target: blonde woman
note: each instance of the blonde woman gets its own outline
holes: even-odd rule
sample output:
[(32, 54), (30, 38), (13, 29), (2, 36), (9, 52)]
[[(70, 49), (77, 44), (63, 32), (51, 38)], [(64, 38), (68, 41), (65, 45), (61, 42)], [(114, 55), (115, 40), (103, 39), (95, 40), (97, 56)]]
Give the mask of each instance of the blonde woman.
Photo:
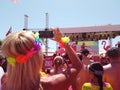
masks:
[[(68, 39), (67, 41), (62, 40), (62, 35), (58, 28), (57, 29), (53, 29), (54, 35), (54, 40), (57, 40), (55, 41), (60, 42), (60, 40), (64, 41), (63, 43), (67, 53), (68, 53), (69, 56), (73, 67), (68, 69), (64, 72), (59, 74), (48, 77), (41, 78), (40, 73), (42, 67), (43, 61), (43, 56), (41, 48), (41, 41), (39, 37), (38, 33), (34, 34), (30, 31), (22, 31), (14, 33), (11, 34), (7, 36), (3, 42), (2, 47), (2, 51), (3, 53), (6, 57), (8, 62), (7, 71), (5, 75), (3, 76), (2, 85), (2, 90), (65, 90), (72, 84), (80, 70), (81, 70), (82, 65), (78, 57), (73, 49), (66, 43), (68, 43)], [(66, 39), (65, 37), (64, 39)]]
[(42, 67), (43, 61), (43, 56), (40, 44), (42, 43), (37, 41), (38, 36), (37, 35), (35, 36), (33, 32), (29, 31), (21, 31), (19, 32), (13, 33), (7, 36), (3, 42), (2, 47), (1, 46), (3, 54), (6, 56), (8, 62), (7, 71), (5, 75), (3, 77), (2, 86), (2, 90), (42, 90), (42, 88), (40, 82), (40, 73), (39, 73)]

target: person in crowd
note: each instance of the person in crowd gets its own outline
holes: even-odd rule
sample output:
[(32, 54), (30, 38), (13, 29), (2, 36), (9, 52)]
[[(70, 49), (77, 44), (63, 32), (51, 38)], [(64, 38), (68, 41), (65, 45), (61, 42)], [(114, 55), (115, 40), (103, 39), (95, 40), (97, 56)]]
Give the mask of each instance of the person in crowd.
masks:
[(84, 41), (81, 46), (81, 51), (85, 49), (87, 47)]
[(32, 31), (20, 31), (8, 35), (3, 41), (1, 48), (2, 52), (6, 57), (8, 63), (7, 64), (7, 71), (2, 78), (2, 90), (42, 90), (42, 87), (40, 81), (40, 72), (42, 68), (43, 58), (43, 56), (41, 48), (41, 44), (38, 33), (34, 34)]
[(105, 82), (109, 82), (113, 88), (113, 90), (120, 90), (120, 76), (119, 78), (120, 74), (120, 68), (119, 70), (120, 66), (120, 48), (118, 47), (114, 47), (110, 48), (106, 53), (106, 57), (110, 60), (111, 63), (109, 65), (105, 65), (104, 68), (104, 72), (103, 79)]
[(2, 66), (4, 62), (3, 60), (3, 58), (4, 60), (3, 55), (0, 55), (0, 90), (1, 90), (1, 79), (4, 74), (4, 70)]
[(68, 66), (66, 67), (72, 67), (72, 64), (70, 59), (67, 53), (63, 53), (65, 54), (62, 54), (62, 56), (66, 65)]
[(114, 45), (117, 46), (119, 49), (120, 47), (120, 42), (119, 40), (117, 44)]
[[(67, 65), (65, 61), (62, 56), (56, 56), (54, 59), (54, 65), (52, 69), (50, 71), (50, 75), (53, 75), (63, 73), (67, 68), (68, 67), (70, 66), (68, 65)], [(67, 90), (71, 90), (72, 87), (70, 85)], [(70, 61), (70, 60), (69, 59), (69, 61)]]
[(89, 51), (88, 49), (83, 49), (81, 52), (82, 58), (82, 63), (83, 61), (84, 65), (88, 65), (93, 62), (92, 57), (92, 56)]
[(82, 61), (82, 54), (81, 53), (77, 53), (77, 54), (81, 61)]
[(1, 90), (1, 79), (4, 74), (4, 71), (2, 67), (0, 65), (0, 90)]
[(6, 58), (2, 55), (0, 55), (0, 65), (3, 69), (5, 73), (6, 72), (7, 64)]
[(45, 78), (45, 77), (42, 78), (41, 76), (41, 82), (44, 90), (67, 90), (69, 86), (73, 84), (76, 78), (82, 67), (82, 63), (80, 61), (78, 56), (74, 50), (69, 46), (69, 44), (61, 42), (61, 40), (68, 41), (68, 38), (65, 37), (63, 40), (62, 35), (58, 28), (56, 30), (55, 28), (55, 32), (53, 29), (54, 33), (54, 36), (56, 40), (56, 41), (60, 41), (66, 50), (67, 53), (71, 61), (72, 65), (73, 66), (69, 68), (69, 67), (63, 72), (62, 73), (53, 75)]
[(67, 67), (67, 66), (64, 61), (63, 59), (64, 58), (60, 56), (56, 56), (54, 59), (54, 63), (52, 64), (54, 64), (52, 70), (51, 68), (50, 72), (51, 75), (58, 74), (64, 72)]
[(88, 65), (92, 63), (93, 62), (95, 62), (91, 59), (91, 55), (88, 49), (83, 49), (81, 52), (82, 58), (81, 56), (82, 60), (83, 66), (77, 77), (75, 82), (73, 86), (74, 89), (77, 90), (81, 90), (82, 89), (82, 85), (86, 82), (89, 82), (90, 80), (88, 76), (89, 75), (88, 68), (87, 70)]
[(62, 35), (59, 29), (57, 27), (56, 29), (52, 29), (54, 33), (54, 40), (56, 40), (58, 42), (63, 41), (63, 44), (70, 58), (73, 67), (69, 68), (62, 73), (54, 75), (47, 77), (42, 77), (40, 74), (40, 72), (42, 68), (44, 56), (43, 55), (42, 48), (41, 44), (42, 45), (41, 39), (39, 37), (39, 33), (35, 33), (35, 34), (31, 31), (21, 31), (13, 33), (7, 36), (3, 41), (1, 49), (2, 49), (2, 52), (6, 57), (8, 63), (7, 66), (7, 72), (3, 75), (2, 80), (2, 90), (66, 90), (74, 81), (80, 71), (82, 67), (82, 64), (79, 59), (74, 50), (67, 44), (69, 40), (66, 41), (62, 40)]
[(110, 64), (110, 60), (108, 59), (104, 53), (101, 53), (99, 56), (100, 62), (103, 66), (106, 65)]
[(88, 68), (89, 72), (89, 77), (91, 81), (89, 82), (84, 83), (82, 87), (82, 90), (113, 90), (110, 84), (106, 82), (103, 82), (102, 78), (103, 80), (103, 76), (104, 70), (102, 64), (98, 62), (93, 62), (95, 63), (91, 63)]

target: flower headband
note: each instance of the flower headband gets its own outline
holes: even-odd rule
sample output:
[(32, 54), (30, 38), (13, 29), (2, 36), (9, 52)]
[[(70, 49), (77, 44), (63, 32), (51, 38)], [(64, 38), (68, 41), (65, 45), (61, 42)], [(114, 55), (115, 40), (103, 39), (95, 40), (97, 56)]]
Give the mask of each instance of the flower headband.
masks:
[(19, 63), (23, 63), (28, 62), (26, 61), (34, 55), (32, 54), (34, 54), (40, 51), (42, 46), (42, 41), (39, 37), (39, 33), (37, 32), (34, 34), (35, 38), (34, 47), (29, 50), (25, 55), (23, 54), (19, 54), (16, 58), (8, 56), (6, 58), (9, 64), (11, 64), (13, 67), (17, 61)]

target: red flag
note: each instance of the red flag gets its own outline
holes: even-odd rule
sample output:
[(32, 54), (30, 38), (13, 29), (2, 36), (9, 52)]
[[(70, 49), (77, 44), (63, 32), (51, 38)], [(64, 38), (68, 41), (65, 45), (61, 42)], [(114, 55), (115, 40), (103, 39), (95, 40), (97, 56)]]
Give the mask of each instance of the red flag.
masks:
[(6, 36), (10, 34), (11, 32), (12, 34), (12, 28), (11, 26), (6, 34)]
[(17, 0), (10, 0), (14, 3), (17, 3), (19, 1)]

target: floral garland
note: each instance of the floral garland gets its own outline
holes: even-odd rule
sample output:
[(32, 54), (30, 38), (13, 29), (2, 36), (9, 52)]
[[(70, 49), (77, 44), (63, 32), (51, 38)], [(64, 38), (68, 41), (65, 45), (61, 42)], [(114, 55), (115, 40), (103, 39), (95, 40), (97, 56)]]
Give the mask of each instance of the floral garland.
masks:
[(26, 61), (34, 55), (32, 54), (34, 54), (40, 51), (42, 46), (42, 41), (39, 37), (39, 33), (37, 32), (34, 34), (35, 38), (34, 46), (35, 47), (31, 48), (32, 49), (25, 54), (26, 55), (21, 54), (16, 57), (16, 58), (8, 56), (6, 58), (9, 64), (11, 64), (13, 67), (17, 61), (19, 63), (23, 63), (28, 62)]

